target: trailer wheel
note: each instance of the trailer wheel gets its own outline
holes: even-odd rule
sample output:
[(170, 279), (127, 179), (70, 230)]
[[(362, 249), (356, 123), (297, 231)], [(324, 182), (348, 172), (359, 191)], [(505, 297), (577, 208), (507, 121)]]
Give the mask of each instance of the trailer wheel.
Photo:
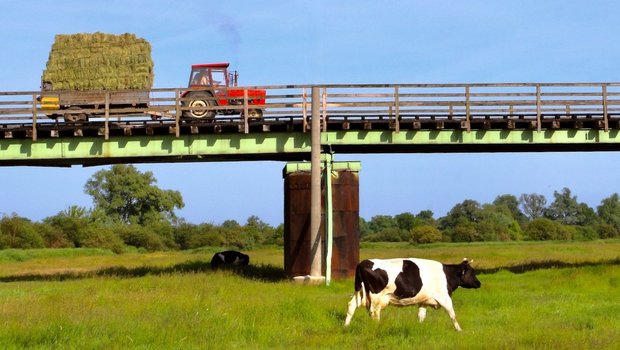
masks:
[(76, 112), (68, 113), (64, 114), (64, 119), (66, 123), (73, 123), (88, 122), (88, 116), (86, 113), (80, 112), (82, 108), (74, 106), (69, 108), (68, 109), (68, 110), (72, 110)]
[(186, 97), (189, 101), (182, 104), (185, 106), (190, 107), (196, 109), (184, 111), (182, 116), (185, 118), (196, 119), (213, 119), (216, 113), (215, 110), (210, 110), (206, 108), (217, 106), (216, 103), (212, 95), (208, 93), (198, 91), (200, 92), (193, 92), (189, 93)]

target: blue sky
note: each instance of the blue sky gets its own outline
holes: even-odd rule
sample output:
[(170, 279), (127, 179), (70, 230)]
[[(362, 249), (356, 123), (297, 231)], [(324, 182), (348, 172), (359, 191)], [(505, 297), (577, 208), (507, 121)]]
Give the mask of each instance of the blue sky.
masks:
[[(85, 32), (133, 33), (150, 41), (155, 65), (155, 87), (180, 87), (186, 85), (190, 64), (229, 61), (240, 73), (241, 85), (348, 83), (457, 83), (480, 82), (620, 82), (620, 21), (616, 20), (620, 5), (617, 1), (373, 1), (156, 1), (56, 1), (0, 0), (0, 91), (38, 91), (40, 80), (55, 35)], [(368, 219), (375, 215), (432, 210), (437, 218), (467, 198), (487, 203), (502, 194), (540, 193), (551, 202), (553, 192), (568, 186), (579, 200), (595, 208), (603, 198), (619, 191), (620, 156), (617, 152), (597, 153), (529, 153), (336, 155), (338, 160), (360, 160), (360, 215)], [(252, 214), (275, 226), (283, 221), (283, 162), (210, 163), (137, 165), (140, 171), (153, 171), (159, 187), (181, 191), (186, 205), (178, 214), (193, 223), (208, 222), (218, 223), (231, 218), (243, 223)], [(81, 168), (1, 167), (0, 215), (14, 213), (37, 220), (57, 213), (73, 204), (91, 208), (91, 199), (82, 192), (87, 179), (103, 167)]]

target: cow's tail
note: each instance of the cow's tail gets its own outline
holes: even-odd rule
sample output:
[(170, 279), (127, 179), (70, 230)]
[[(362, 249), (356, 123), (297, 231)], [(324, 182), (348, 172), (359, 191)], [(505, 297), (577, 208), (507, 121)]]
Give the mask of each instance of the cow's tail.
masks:
[(362, 279), (361, 270), (359, 264), (356, 269), (354, 285), (354, 294), (348, 304), (347, 314), (344, 325), (347, 326), (349, 325), (354, 314), (356, 309), (364, 304), (366, 297), (366, 293), (364, 284)]
[(354, 285), (355, 291), (354, 298), (355, 296), (357, 307), (368, 303), (367, 293), (365, 284), (363, 283), (362, 272), (362, 268), (359, 264), (356, 269)]

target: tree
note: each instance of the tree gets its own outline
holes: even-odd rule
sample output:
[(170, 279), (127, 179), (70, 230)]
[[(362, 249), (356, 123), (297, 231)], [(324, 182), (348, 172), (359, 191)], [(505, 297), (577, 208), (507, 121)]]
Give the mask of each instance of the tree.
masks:
[(567, 225), (584, 225), (593, 223), (596, 218), (594, 211), (586, 203), (578, 203), (576, 196), (572, 196), (569, 188), (563, 188), (561, 192), (554, 191), (554, 200), (547, 209), (545, 216), (551, 219)]
[(505, 241), (516, 240), (520, 239), (522, 235), (520, 226), (509, 209), (504, 205), (485, 204), (480, 213), (481, 219), (475, 226), (482, 240), (487, 241), (494, 241), (498, 240)]
[(405, 212), (395, 216), (394, 218), (397, 224), (400, 229), (408, 231), (412, 229), (416, 224), (416, 216), (409, 212)]
[(519, 203), (523, 208), (523, 212), (530, 220), (534, 220), (540, 217), (544, 217), (546, 206), (546, 198), (542, 195), (533, 193), (531, 194), (522, 194), (519, 198)]
[(597, 213), (601, 221), (614, 227), (616, 231), (620, 231), (620, 196), (616, 193), (615, 193), (609, 197), (602, 200), (600, 205), (597, 208)]
[(513, 219), (517, 220), (520, 223), (524, 223), (528, 220), (526, 216), (519, 208), (519, 201), (516, 196), (508, 194), (497, 196), (493, 202), (494, 206), (499, 209), (504, 209), (511, 215)]
[(440, 228), (445, 230), (454, 228), (460, 223), (465, 222), (474, 223), (479, 221), (481, 212), (481, 207), (478, 201), (468, 199), (456, 205), (449, 211), (445, 217), (441, 218), (440, 223)]
[(397, 222), (392, 216), (386, 215), (377, 215), (372, 217), (368, 223), (370, 231), (374, 233), (378, 233), (385, 230), (392, 228), (397, 228), (398, 226)]
[(183, 208), (184, 204), (181, 195), (178, 191), (160, 189), (154, 185), (156, 180), (151, 172), (140, 173), (133, 165), (114, 165), (108, 170), (101, 170), (95, 173), (87, 182), (84, 191), (92, 197), (95, 205), (95, 210), (100, 210), (116, 221), (124, 223), (136, 223), (142, 225), (152, 222), (176, 220), (175, 208)]

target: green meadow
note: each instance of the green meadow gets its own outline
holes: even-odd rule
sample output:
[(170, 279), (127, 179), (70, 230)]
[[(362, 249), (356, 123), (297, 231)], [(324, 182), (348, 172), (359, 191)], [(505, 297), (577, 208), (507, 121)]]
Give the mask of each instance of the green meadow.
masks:
[(464, 332), (455, 332), (445, 310), (429, 310), (424, 324), (417, 321), (417, 307), (387, 307), (380, 322), (373, 321), (363, 308), (358, 309), (349, 328), (343, 327), (347, 304), (353, 292), (353, 279), (332, 282), (330, 286), (296, 285), (283, 278), (281, 248), (265, 248), (249, 251), (252, 263), (247, 269), (212, 272), (208, 264), (215, 248), (183, 251), (149, 253), (131, 252), (118, 255), (97, 249), (0, 250), (0, 349), (204, 349), (235, 348), (260, 349), (410, 349), (619, 349), (620, 342), (620, 240), (587, 242), (540, 242), (413, 245), (379, 243), (362, 245), (360, 257), (419, 257), (436, 259), (448, 263), (457, 263), (465, 257), (473, 260), (483, 287), (476, 290), (458, 289), (453, 295), (456, 313)]

